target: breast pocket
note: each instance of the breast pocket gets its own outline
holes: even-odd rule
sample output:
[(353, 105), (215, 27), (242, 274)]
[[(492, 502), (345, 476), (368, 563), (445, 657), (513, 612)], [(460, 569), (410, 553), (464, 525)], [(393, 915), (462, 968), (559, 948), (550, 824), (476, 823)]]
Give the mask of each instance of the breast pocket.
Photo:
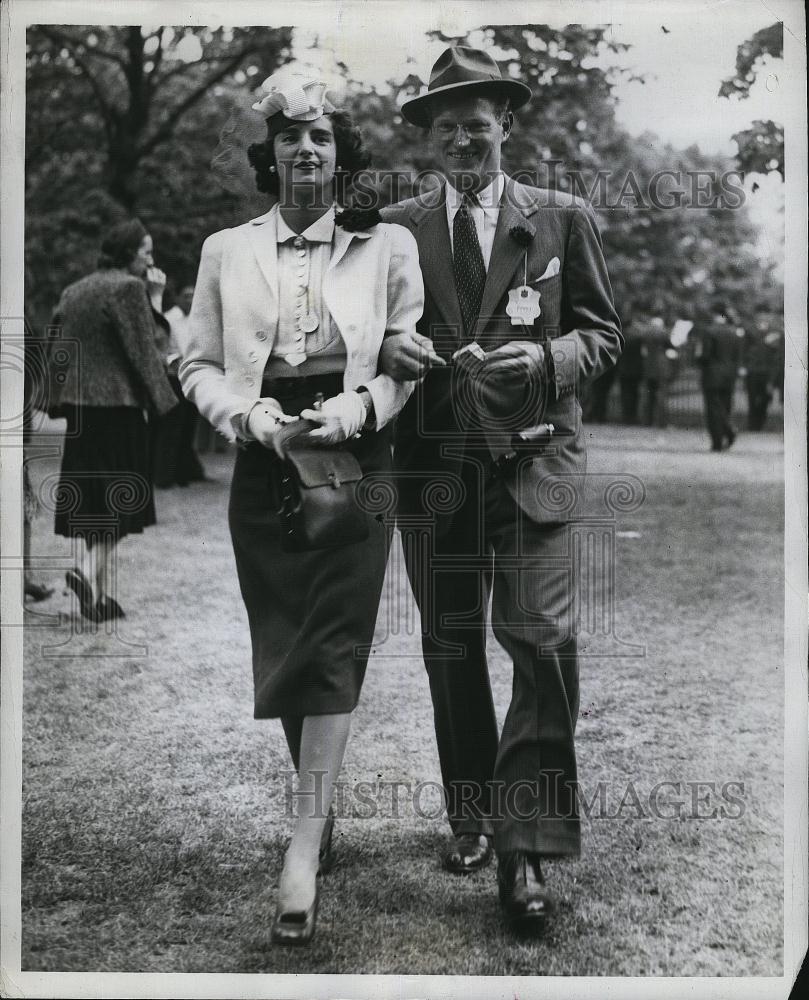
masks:
[(540, 314), (538, 323), (542, 330), (543, 334), (551, 337), (560, 335), (561, 309), (563, 282), (563, 277), (561, 273), (553, 277), (539, 282), (534, 286), (540, 294)]

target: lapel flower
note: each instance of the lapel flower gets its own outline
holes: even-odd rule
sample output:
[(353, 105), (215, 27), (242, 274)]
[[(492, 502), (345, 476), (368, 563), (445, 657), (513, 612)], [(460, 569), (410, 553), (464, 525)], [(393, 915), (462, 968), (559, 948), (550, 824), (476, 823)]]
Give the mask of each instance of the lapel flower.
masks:
[(349, 208), (336, 214), (334, 223), (349, 232), (358, 232), (365, 231), (382, 222), (380, 212), (376, 209)]
[(509, 231), (510, 236), (522, 247), (527, 247), (533, 240), (533, 234), (525, 227), (521, 225), (514, 225)]

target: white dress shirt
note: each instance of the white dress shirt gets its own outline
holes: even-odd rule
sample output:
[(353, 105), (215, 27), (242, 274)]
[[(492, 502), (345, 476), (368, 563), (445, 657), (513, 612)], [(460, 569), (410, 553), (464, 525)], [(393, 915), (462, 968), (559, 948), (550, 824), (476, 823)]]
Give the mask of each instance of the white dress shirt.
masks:
[[(504, 186), (504, 177), (502, 173), (498, 173), (490, 185), (476, 194), (477, 203), (471, 206), (470, 211), (476, 230), (486, 270), (488, 270), (499, 213), (500, 203)], [(446, 186), (446, 206), (450, 243), (454, 254), (453, 235), (454, 218), (462, 203), (464, 197), (448, 182)]]
[[(276, 207), (274, 214), (278, 247), (278, 284), (279, 318), (277, 335), (272, 351), (268, 375), (279, 376), (311, 375), (317, 373), (342, 371), (345, 366), (345, 345), (322, 298), (322, 284), (331, 258), (335, 225), (335, 208), (331, 208), (300, 235), (291, 230)], [(300, 325), (305, 315), (313, 315), (318, 321), (317, 329), (307, 333)], [(287, 364), (285, 359), (291, 357), (302, 360), (296, 365)]]

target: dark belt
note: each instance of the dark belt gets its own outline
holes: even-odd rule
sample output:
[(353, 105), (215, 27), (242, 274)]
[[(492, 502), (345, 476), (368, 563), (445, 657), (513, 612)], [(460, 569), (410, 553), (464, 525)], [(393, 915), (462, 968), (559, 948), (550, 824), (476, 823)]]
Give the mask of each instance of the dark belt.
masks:
[(291, 377), (284, 376), (280, 377), (265, 378), (262, 383), (262, 396), (268, 396), (279, 399), (322, 391), (324, 394), (333, 395), (343, 390), (343, 374), (339, 372), (305, 376)]

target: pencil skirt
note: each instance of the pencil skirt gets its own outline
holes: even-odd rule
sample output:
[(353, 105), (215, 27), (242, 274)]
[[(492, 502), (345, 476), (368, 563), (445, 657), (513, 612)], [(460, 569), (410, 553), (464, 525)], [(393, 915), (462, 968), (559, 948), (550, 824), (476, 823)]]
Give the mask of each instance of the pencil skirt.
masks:
[[(281, 466), (273, 451), (253, 442), (238, 452), (230, 492), (229, 523), (241, 592), (248, 615), (252, 647), (255, 719), (351, 712), (358, 702), (373, 638), (386, 567), (391, 534), (390, 520), (382, 514), (367, 513), (369, 532), (367, 540), (309, 552), (284, 552), (281, 545), (281, 520), (278, 513), (277, 484)], [(384, 431), (367, 433), (349, 444), (365, 474), (381, 484), (391, 475), (390, 436)], [(314, 387), (330, 376), (306, 378), (306, 387), (287, 397), (276, 384), (272, 391), (287, 413), (296, 413), (313, 403)]]

